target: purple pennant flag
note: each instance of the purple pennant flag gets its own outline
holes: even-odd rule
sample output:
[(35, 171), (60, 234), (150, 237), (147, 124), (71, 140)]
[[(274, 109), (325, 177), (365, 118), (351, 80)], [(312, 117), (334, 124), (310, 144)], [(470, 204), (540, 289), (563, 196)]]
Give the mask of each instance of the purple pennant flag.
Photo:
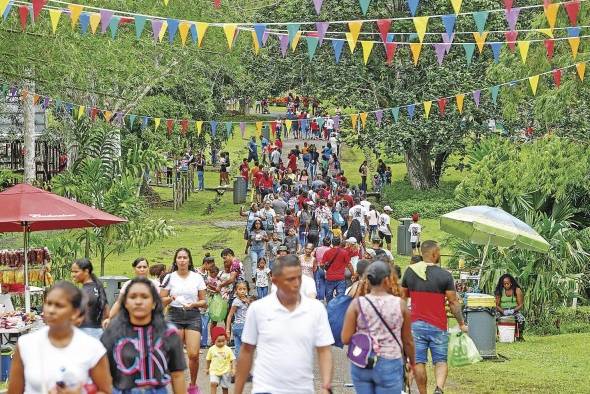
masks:
[(49, 97), (45, 97), (43, 102), (42, 107), (44, 110), (48, 108), (49, 104), (49, 99), (50, 101)]
[(12, 97), (14, 97), (16, 95), (17, 89), (16, 87), (11, 87), (9, 92), (9, 96)]
[(455, 35), (455, 33), (451, 34), (450, 36), (445, 33), (442, 33), (442, 38), (443, 42), (445, 45), (445, 50), (447, 54), (450, 52), (452, 42), (453, 42)]
[(117, 124), (121, 126), (123, 123), (123, 113), (120, 111), (116, 113), (115, 122)]
[(152, 29), (153, 33), (153, 37), (155, 41), (158, 41), (160, 32), (163, 25), (163, 21), (158, 19), (154, 19), (152, 20), (151, 21)]
[(473, 97), (476, 107), (479, 108), (480, 102), (481, 91), (478, 89), (473, 92)]
[(322, 3), (323, 5), (323, 0), (313, 0), (314, 6), (317, 14), (319, 15), (321, 11)]
[(242, 138), (246, 137), (245, 136), (245, 129), (246, 127), (245, 122), (241, 122), (240, 121), (239, 126), (241, 133)]
[(289, 36), (285, 34), (281, 34), (279, 36), (281, 55), (285, 58), (289, 43)]
[(318, 34), (319, 42), (320, 47), (322, 43), (329, 26), (329, 22), (316, 22), (316, 30)]
[(113, 16), (113, 12), (109, 10), (100, 10), (101, 33), (105, 33), (110, 23), (111, 19)]
[(435, 43), (434, 46), (437, 59), (439, 66), (442, 65), (445, 55), (447, 52), (447, 44), (443, 43)]
[(379, 126), (381, 126), (383, 115), (383, 110), (377, 110), (375, 113), (376, 121)]
[(340, 122), (340, 117), (341, 116), (337, 115), (333, 117), (334, 123), (334, 128), (335, 130), (339, 130)]
[(510, 9), (506, 9), (505, 12), (505, 17), (510, 31), (516, 30), (516, 25), (518, 17), (520, 12), (520, 8), (514, 8)]
[(262, 36), (262, 42), (263, 46), (265, 46), (270, 34), (269, 31), (265, 30)]

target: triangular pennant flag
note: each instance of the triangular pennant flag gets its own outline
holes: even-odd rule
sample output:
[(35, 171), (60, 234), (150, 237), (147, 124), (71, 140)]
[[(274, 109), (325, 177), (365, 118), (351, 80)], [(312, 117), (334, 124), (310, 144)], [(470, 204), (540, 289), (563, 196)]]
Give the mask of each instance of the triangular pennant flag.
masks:
[(144, 16), (139, 16), (139, 15), (134, 17), (136, 38), (139, 39), (141, 38), (141, 35), (144, 29), (146, 21), (146, 17)]
[(289, 44), (290, 42), (291, 44), (300, 28), (300, 24), (296, 23), (291, 23), (287, 25)]
[(444, 15), (441, 17), (443, 25), (444, 25), (447, 36), (449, 36), (454, 33), (454, 29), (456, 21), (456, 15), (454, 14), (447, 14), (449, 15)]
[[(270, 35), (269, 31), (265, 31), (263, 34), (262, 38), (262, 42), (263, 46), (265, 46), (268, 39)], [(320, 38), (320, 45), (322, 41)]]
[(332, 45), (335, 57), (335, 60), (337, 64), (339, 63), (342, 52), (344, 41), (343, 40), (335, 39), (336, 40), (332, 40)]
[(391, 65), (393, 58), (394, 57), (397, 45), (397, 44), (392, 42), (390, 43), (385, 43), (386, 61), (388, 65)]
[(182, 135), (186, 135), (188, 130), (188, 119), (182, 119), (180, 122), (181, 129), (181, 133)]
[(227, 24), (223, 24), (223, 30), (224, 30), (229, 49), (232, 49), (234, 38), (237, 28), (237, 24), (233, 23), (225, 23)]
[(349, 21), (348, 24), (350, 35), (352, 42), (353, 43), (348, 45), (351, 45), (351, 52), (353, 52), (355, 47), (356, 47), (356, 43), (360, 34), (361, 29), (362, 27), (363, 21)]
[(196, 22), (197, 38), (197, 42), (199, 47), (201, 47), (204, 36), (208, 28), (209, 24), (205, 22)]
[(252, 31), (252, 37), (253, 49), (255, 54), (258, 55), (260, 48), (259, 42), (257, 37), (256, 32)]
[(486, 39), (489, 33), (490, 32), (479, 33), (474, 31), (473, 35), (477, 45), (480, 55), (483, 51)]
[(182, 21), (179, 25), (179, 32), (181, 40), (182, 45), (185, 46), (190, 28), (190, 23), (186, 21)]
[(285, 125), (287, 129), (287, 130), (291, 130), (292, 124), (292, 120), (286, 119), (285, 121)]
[(562, 73), (560, 69), (554, 69), (552, 72), (553, 79), (556, 86), (558, 89), (560, 86)]
[(453, 9), (455, 13), (455, 14), (459, 14), (460, 12), (462, 1), (463, 0), (451, 0), (451, 2)]
[(103, 116), (106, 122), (109, 123), (112, 118), (112, 112), (107, 110), (103, 110)]
[(294, 53), (296, 49), (302, 35), (302, 33), (303, 32), (299, 31), (297, 32), (296, 32), (295, 36), (291, 42), (291, 48)]
[(435, 43), (434, 46), (436, 56), (439, 66), (442, 65), (446, 52), (446, 45), (443, 43)]
[(389, 30), (390, 30), (391, 24), (392, 23), (391, 19), (381, 19), (376, 22), (377, 24), (378, 29), (383, 42), (386, 43)]
[(351, 114), (351, 125), (353, 130), (355, 130), (357, 129), (358, 121), (358, 114)]
[(413, 119), (415, 112), (415, 104), (411, 104), (406, 107), (407, 112), (410, 119), (411, 120)]
[(85, 112), (85, 106), (81, 105), (78, 108), (78, 117), (77, 115), (78, 120), (80, 120), (84, 114)]
[(581, 81), (585, 80), (584, 79), (585, 73), (586, 63), (577, 63), (576, 66), (577, 73)]
[(71, 4), (67, 6), (70, 12), (70, 16), (72, 29), (74, 29), (76, 26), (83, 10), (83, 5)]
[(173, 43), (176, 35), (179, 28), (180, 22), (178, 19), (169, 19), (171, 18), (167, 19), (168, 28), (169, 42), (171, 44)]
[(173, 131), (174, 125), (174, 119), (167, 119), (166, 122), (167, 131), (168, 135), (171, 135)]
[(574, 27), (567, 27), (566, 30), (568, 34), (568, 37), (580, 37), (581, 27), (577, 26), (572, 26)]
[(455, 96), (456, 100), (457, 110), (461, 113), (463, 112), (464, 96), (464, 94), (458, 94)]
[(60, 9), (50, 9), (49, 12), (50, 19), (52, 28), (52, 31), (55, 35), (58, 26), (60, 17), (62, 12)]
[(365, 128), (366, 124), (366, 119), (367, 121), (368, 113), (366, 112), (364, 112), (360, 114), (360, 118), (363, 129)]
[(318, 36), (319, 41), (319, 45), (321, 45), (325, 36), (329, 26), (329, 22), (316, 22), (316, 29)]
[(29, 10), (27, 6), (23, 5), (20, 5), (18, 9), (20, 22), (22, 30), (24, 31), (26, 28), (26, 23), (28, 18)]
[(444, 116), (447, 103), (447, 99), (445, 98), (439, 98), (437, 102), (439, 112), (439, 116), (443, 117)]
[(416, 15), (417, 9), (419, 2), (419, 0), (406, 0), (408, 1), (408, 5), (410, 12), (411, 15), (414, 16)]
[(474, 102), (476, 106), (476, 108), (479, 108), (480, 102), (481, 92), (478, 88), (478, 90), (473, 91), (473, 96)]
[(473, 13), (473, 16), (478, 32), (482, 34), (485, 29), (485, 27), (489, 13), (489, 11), (479, 11)]
[(462, 45), (465, 51), (465, 55), (467, 64), (469, 66), (471, 63), (475, 48), (475, 44), (473, 43), (462, 43)]
[(552, 30), (555, 26), (560, 3), (551, 3), (553, 4), (548, 4), (544, 6), (544, 12), (547, 19), (549, 25)]
[(280, 49), (281, 53), (284, 58), (285, 58), (289, 43), (289, 39), (288, 35), (281, 34), (279, 35)]
[(568, 41), (572, 52), (572, 56), (573, 60), (575, 60), (577, 56), (580, 43), (580, 37), (571, 37), (567, 39), (569, 40)]
[(111, 35), (112, 39), (115, 39), (119, 24), (121, 17), (117, 16), (113, 16), (110, 21), (109, 24), (109, 28), (111, 31)]
[(391, 109), (391, 111), (392, 115), (396, 123), (397, 121), (398, 123), (399, 117), (400, 107), (395, 107)]
[(86, 13), (82, 13), (79, 18), (81, 29), (82, 34), (86, 34), (87, 32), (90, 21), (90, 15)]
[(546, 35), (547, 37), (554, 38), (553, 30), (550, 28), (543, 28), (541, 29), (534, 29), (534, 31), (536, 31)]
[(37, 93), (36, 95), (35, 93), (33, 102), (36, 106), (38, 104), (40, 100), (40, 97)]
[(256, 35), (256, 37), (258, 41), (258, 45), (261, 47), (263, 46), (263, 37), (266, 30), (266, 24), (259, 23), (255, 23), (253, 27), (254, 27), (254, 31)]
[(497, 63), (499, 62), (500, 52), (501, 51), (502, 43), (500, 42), (493, 42), (488, 44), (490, 45), (493, 54), (494, 62)]
[(531, 76), (528, 78), (532, 92), (533, 95), (536, 95), (537, 87), (538, 87), (539, 75), (533, 75), (535, 76)]
[(256, 128), (256, 132), (259, 137), (262, 133), (263, 122), (261, 121), (257, 121), (255, 124)]
[(142, 120), (141, 130), (142, 128), (142, 130), (146, 128), (147, 128), (149, 122), (149, 118), (148, 116), (144, 116)]
[(415, 17), (411, 19), (413, 19), (414, 26), (419, 39), (420, 43), (422, 43), (427, 29), (428, 19), (429, 21), (429, 16), (423, 16), (419, 17)]
[(518, 47), (519, 51), (523, 64), (526, 64), (526, 60), (527, 58), (528, 52), (530, 45), (530, 41), (518, 41)]
[(168, 24), (167, 25), (167, 21), (163, 21), (162, 26), (159, 32), (157, 40), (161, 43), (166, 33)]
[(240, 130), (242, 138), (246, 137), (245, 136), (245, 129), (246, 127), (245, 122), (240, 122), (239, 125)]
[(361, 9), (363, 15), (366, 15), (367, 12), (370, 4), (370, 0), (359, 0), (359, 2)]
[(201, 135), (202, 131), (202, 129), (203, 121), (196, 121), (195, 123), (195, 127), (197, 131), (197, 135)]
[(513, 0), (505, 0), (503, 1), (504, 5), (504, 8), (508, 10), (510, 10), (512, 8), (513, 4)]
[(425, 101), (423, 102), (424, 110), (424, 116), (427, 120), (429, 118), (429, 114), (431, 109), (432, 103), (432, 101)]
[(306, 36), (307, 47), (309, 60), (311, 61), (312, 60), (317, 48), (319, 40), (318, 37)]
[(101, 18), (100, 14), (94, 13), (90, 15), (90, 25), (92, 34), (95, 34), (100, 23)]
[(363, 56), (364, 64), (366, 65), (368, 61), (369, 57), (374, 45), (374, 42), (372, 41), (363, 41), (362, 39), (361, 43), (363, 52)]
[(101, 33), (105, 33), (108, 27), (113, 16), (113, 12), (109, 10), (101, 9), (100, 11), (100, 15)]
[(96, 107), (92, 107), (90, 113), (90, 119), (94, 122), (98, 113), (98, 109)]
[(45, 0), (32, 0), (33, 17), (33, 21), (37, 21), (40, 13), (45, 4)]
[(0, 0), (0, 8), (2, 15), (4, 21), (6, 21), (14, 3), (14, 0)]
[(506, 9), (505, 12), (505, 18), (507, 22), (508, 26), (508, 30), (512, 31), (516, 29), (516, 25), (520, 11), (520, 8), (514, 8), (510, 9)]
[(380, 109), (380, 110), (375, 111), (375, 116), (377, 125), (381, 127), (383, 115), (383, 110)]
[(573, 0), (575, 1), (570, 1), (564, 4), (564, 7), (567, 13), (569, 21), (572, 26), (576, 26), (577, 24), (577, 20), (580, 9), (580, 1), (578, 0)]
[(346, 32), (345, 35), (346, 40), (350, 49), (351, 53), (354, 53), (356, 42), (354, 42), (352, 38), (352, 34), (350, 32)]
[(507, 31), (509, 32), (505, 32), (505, 34), (506, 42), (511, 52), (514, 52), (516, 45), (516, 40), (518, 35), (518, 31)]
[(190, 27), (191, 37), (194, 45), (198, 43), (198, 38), (197, 29), (195, 24), (191, 23)]
[(455, 35), (455, 33), (451, 34), (450, 36), (445, 33), (442, 33), (441, 36), (442, 36), (442, 40), (445, 46), (446, 54), (449, 54)]
[(233, 126), (232, 122), (229, 121), (225, 122), (226, 134), (226, 136), (229, 138), (231, 135), (232, 134)]
[(420, 53), (422, 48), (422, 43), (410, 43), (410, 49), (412, 54), (414, 65), (417, 65), (419, 60)]
[(324, 0), (313, 0), (314, 7), (316, 12), (318, 15), (320, 14), (323, 1)]
[(163, 21), (158, 19), (152, 19), (151, 21), (153, 36), (154, 40), (158, 41), (157, 40), (160, 34), (160, 32), (163, 26)]

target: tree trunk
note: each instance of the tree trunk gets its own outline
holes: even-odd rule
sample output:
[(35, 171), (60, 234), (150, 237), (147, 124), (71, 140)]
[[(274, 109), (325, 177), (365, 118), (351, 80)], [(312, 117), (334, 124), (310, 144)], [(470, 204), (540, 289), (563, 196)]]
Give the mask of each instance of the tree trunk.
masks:
[(430, 150), (425, 148), (411, 148), (405, 150), (405, 158), (408, 174), (409, 181), (412, 187), (417, 190), (423, 190), (432, 188), (436, 186), (436, 184), (433, 179), (433, 171), (430, 156)]
[(36, 177), (35, 144), (35, 121), (34, 88), (34, 82), (26, 80), (24, 86), (24, 90), (28, 92), (22, 104), (23, 112), (23, 131), (24, 153), (24, 183), (31, 184), (35, 181)]
[(433, 179), (434, 183), (438, 186), (443, 173), (445, 163), (450, 155), (450, 152), (444, 152), (436, 155), (434, 163), (433, 174)]

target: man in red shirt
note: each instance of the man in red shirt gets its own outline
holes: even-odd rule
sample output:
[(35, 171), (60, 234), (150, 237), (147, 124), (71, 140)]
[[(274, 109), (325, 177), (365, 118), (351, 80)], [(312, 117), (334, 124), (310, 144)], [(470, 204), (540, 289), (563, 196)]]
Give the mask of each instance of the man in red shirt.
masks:
[(244, 158), (242, 163), (239, 168), (240, 173), (243, 178), (244, 178), (246, 182), (246, 186), (248, 183), (250, 170), (247, 159), (245, 158)]
[(326, 272), (326, 302), (329, 302), (333, 298), (344, 294), (346, 289), (345, 272), (346, 268), (348, 268), (354, 277), (354, 269), (351, 263), (351, 258), (349, 253), (345, 248), (341, 247), (341, 239), (335, 236), (332, 240), (332, 249), (328, 250), (322, 257), (321, 265), (323, 265)]
[(263, 200), (266, 195), (273, 193), (273, 178), (267, 170), (263, 171), (263, 175), (260, 180), (260, 184), (261, 196)]

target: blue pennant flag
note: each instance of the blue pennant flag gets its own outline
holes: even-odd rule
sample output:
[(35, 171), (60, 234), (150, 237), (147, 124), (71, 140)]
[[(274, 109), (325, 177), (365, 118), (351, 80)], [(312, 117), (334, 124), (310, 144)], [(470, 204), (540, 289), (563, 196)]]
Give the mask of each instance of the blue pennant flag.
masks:
[(454, 30), (456, 19), (456, 15), (454, 14), (447, 14), (449, 15), (444, 15), (441, 17), (443, 25), (444, 25), (446, 33), (449, 38), (454, 31)]
[(477, 28), (479, 33), (482, 34), (485, 29), (486, 22), (489, 14), (489, 11), (479, 11), (473, 13), (473, 17)]
[(217, 128), (218, 122), (213, 120), (208, 123), (210, 123), (211, 131), (212, 136), (215, 137), (216, 135)]
[(391, 109), (391, 111), (392, 115), (396, 123), (399, 119), (400, 107), (395, 107)]
[(501, 42), (491, 42), (489, 44), (493, 53), (494, 61), (496, 63), (500, 62), (499, 61), (500, 53), (503, 43)]
[(332, 46), (334, 51), (335, 59), (336, 63), (338, 64), (341, 56), (344, 43), (344, 40), (338, 40), (340, 39), (336, 40), (332, 40)]
[(82, 35), (87, 34), (87, 33), (89, 25), (90, 15), (87, 13), (81, 13), (79, 20), (81, 28)]
[(411, 15), (414, 16), (416, 15), (417, 8), (419, 3), (419, 0), (408, 0), (408, 5), (410, 12)]
[(266, 30), (266, 24), (256, 23), (254, 25), (254, 31), (255, 31), (259, 47), (263, 47), (263, 37), (264, 33)]
[(567, 28), (568, 37), (578, 37), (580, 36), (581, 28), (582, 27), (576, 26), (572, 27), (567, 27), (566, 30)]
[(415, 112), (415, 104), (411, 104), (406, 107), (410, 120), (412, 120), (414, 116)]
[(386, 42), (389, 43), (394, 42), (395, 40), (395, 34), (393, 33), (388, 33), (387, 36)]
[(233, 126), (232, 122), (228, 122), (230, 121), (226, 122), (225, 123), (226, 131), (226, 135), (229, 139), (230, 135), (231, 137)]
[(493, 104), (496, 105), (497, 103), (497, 96), (498, 98), (499, 90), (500, 86), (498, 85), (491, 87), (490, 90)]
[(190, 29), (192, 40), (195, 45), (198, 41), (198, 35), (197, 30), (195, 24), (191, 24)]
[(169, 41), (171, 45), (174, 41), (175, 37), (178, 30), (179, 24), (180, 23), (178, 19), (172, 19), (168, 18), (167, 21), (168, 27)]
[(70, 114), (72, 114), (73, 106), (73, 104), (71, 103), (66, 103), (65, 108), (66, 106), (66, 111)]
[(13, 5), (13, 1), (10, 1), (7, 5), (4, 11), (3, 15), (3, 19), (6, 20), (8, 17), (10, 13), (11, 9)]
[(142, 122), (141, 129), (145, 129), (148, 126), (149, 122), (149, 118), (148, 116), (144, 116)]
[(463, 43), (462, 45), (465, 51), (465, 55), (468, 67), (471, 64), (475, 48), (475, 43)]
[(146, 17), (144, 16), (135, 16), (135, 26), (136, 38), (139, 40), (144, 29), (146, 21)]

